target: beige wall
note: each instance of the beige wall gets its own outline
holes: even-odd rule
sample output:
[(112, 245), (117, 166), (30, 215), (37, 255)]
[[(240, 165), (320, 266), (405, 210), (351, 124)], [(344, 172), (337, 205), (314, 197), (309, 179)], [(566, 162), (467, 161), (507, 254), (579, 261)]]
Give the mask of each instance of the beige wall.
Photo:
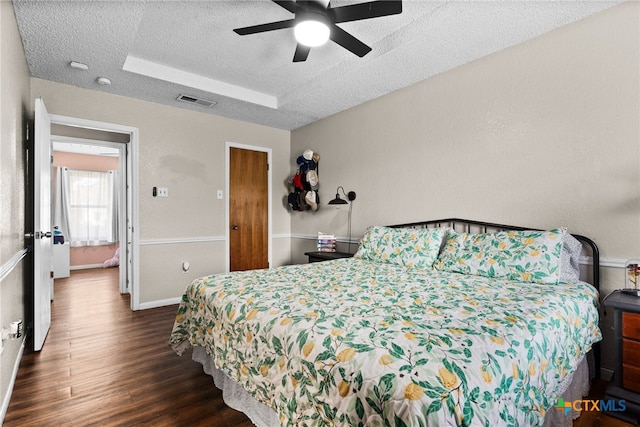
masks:
[[(25, 129), (30, 112), (29, 74), (20, 39), (11, 2), (0, 0), (0, 184), (0, 266), (9, 265), (24, 248), (25, 214)], [(24, 275), (28, 273), (24, 257), (0, 283), (0, 327), (8, 327), (10, 322), (17, 319), (24, 319)], [(7, 340), (0, 358), (0, 399), (4, 400), (8, 395), (12, 374), (17, 362), (21, 344), (21, 340)]]
[[(324, 203), (333, 198), (337, 184), (358, 193), (353, 208), (353, 236), (361, 236), (366, 225), (389, 224), (452, 216), (542, 228), (567, 225), (571, 231), (592, 237), (599, 245), (603, 256), (614, 259), (640, 258), (640, 80), (639, 3), (634, 1), (621, 5), (360, 106), (350, 109), (292, 132), (292, 160), (308, 147), (321, 153), (321, 197)], [(293, 235), (314, 235), (318, 230), (346, 236), (347, 210), (325, 206), (316, 213), (292, 214)], [(623, 286), (622, 268), (603, 268), (603, 293)], [(307, 241), (292, 239), (292, 259), (299, 260)], [(608, 317), (605, 321), (605, 333), (610, 334)]]
[[(321, 194), (324, 204), (334, 196), (337, 184), (358, 193), (353, 209), (353, 235), (361, 235), (366, 226), (454, 216), (540, 227), (567, 225), (572, 231), (594, 237), (606, 257), (623, 258), (640, 256), (639, 34), (638, 2), (629, 2), (550, 33), (299, 129), (292, 132), (292, 159), (308, 147), (321, 153)], [(292, 215), (292, 233), (313, 233), (320, 230), (346, 236), (346, 210), (325, 207), (317, 212)]]
[[(225, 217), (225, 200), (216, 200), (216, 189), (225, 189), (225, 143), (229, 142), (270, 148), (272, 152), (273, 193), (273, 235), (289, 235), (289, 214), (281, 203), (286, 194), (285, 181), (289, 172), (290, 144), (290, 132), (282, 130), (185, 110), (33, 78), (31, 84), (33, 97), (42, 96), (50, 113), (135, 127), (139, 128), (139, 202), (140, 272), (139, 289), (140, 303), (145, 304), (180, 297), (192, 272), (221, 273), (225, 267), (224, 238), (226, 232)], [(290, 251), (288, 243), (273, 245), (273, 258), (276, 265), (290, 261)], [(169, 187), (169, 198), (154, 198), (151, 191), (154, 186)], [(190, 261), (192, 271), (185, 276), (181, 268), (183, 261)], [(193, 242), (204, 238), (207, 243)]]
[(117, 156), (102, 156), (68, 152), (60, 151), (53, 151), (53, 167), (66, 167), (73, 169), (106, 172), (110, 170), (118, 170), (119, 166), (119, 160)]

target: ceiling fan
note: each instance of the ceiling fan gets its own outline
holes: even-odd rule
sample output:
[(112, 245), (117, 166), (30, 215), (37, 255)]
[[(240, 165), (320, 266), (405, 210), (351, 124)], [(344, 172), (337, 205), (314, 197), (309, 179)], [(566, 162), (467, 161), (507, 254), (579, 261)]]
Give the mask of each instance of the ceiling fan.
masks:
[(380, 0), (336, 7), (325, 6), (317, 0), (271, 0), (275, 3), (294, 14), (294, 18), (275, 22), (234, 29), (237, 34), (246, 35), (294, 27), (297, 44), (292, 62), (301, 62), (306, 60), (312, 47), (318, 46), (330, 39), (361, 58), (371, 51), (370, 47), (335, 24), (399, 14), (402, 12), (402, 0), (396, 0), (386, 1)]

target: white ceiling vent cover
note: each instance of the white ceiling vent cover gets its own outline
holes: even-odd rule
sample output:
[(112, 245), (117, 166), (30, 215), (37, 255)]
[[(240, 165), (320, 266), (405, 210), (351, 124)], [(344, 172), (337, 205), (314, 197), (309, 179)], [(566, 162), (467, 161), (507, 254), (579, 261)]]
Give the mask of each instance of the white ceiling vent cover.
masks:
[(217, 104), (217, 102), (197, 98), (193, 96), (181, 94), (177, 97), (177, 100), (183, 102), (191, 104), (199, 105), (205, 107), (211, 107)]

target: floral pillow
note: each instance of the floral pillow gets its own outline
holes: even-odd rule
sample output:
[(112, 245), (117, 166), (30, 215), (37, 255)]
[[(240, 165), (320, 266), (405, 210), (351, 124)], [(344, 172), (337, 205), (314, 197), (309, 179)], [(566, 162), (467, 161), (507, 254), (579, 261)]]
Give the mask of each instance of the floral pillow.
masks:
[(561, 257), (566, 228), (559, 228), (554, 230), (544, 231), (525, 230), (521, 231), (510, 231), (480, 234), (449, 232), (445, 245), (434, 266), (439, 270), (513, 280), (547, 284), (556, 284), (560, 281)]
[(355, 257), (372, 261), (383, 262), (418, 268), (431, 268), (438, 255), (442, 242), (447, 230), (443, 228), (415, 229), (407, 229), (376, 226), (370, 226), (366, 231)]

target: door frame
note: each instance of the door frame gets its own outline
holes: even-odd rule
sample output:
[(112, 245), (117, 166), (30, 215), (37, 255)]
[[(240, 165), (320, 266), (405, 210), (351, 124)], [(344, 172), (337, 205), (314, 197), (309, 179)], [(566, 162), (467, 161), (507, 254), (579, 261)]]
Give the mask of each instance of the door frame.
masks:
[[(118, 203), (118, 242), (127, 242), (127, 183), (126, 179), (127, 175), (127, 143), (121, 142), (106, 141), (57, 135), (51, 134), (52, 143), (56, 142), (68, 144), (80, 144), (98, 147), (106, 147), (118, 150), (118, 170), (120, 175), (118, 192), (119, 196)], [(130, 293), (128, 286), (128, 274), (127, 270), (128, 262), (119, 268), (119, 290), (121, 294)], [(127, 259), (125, 251), (124, 253), (123, 260)]]
[[(120, 238), (125, 237), (121, 242), (120, 246), (121, 262), (126, 262), (126, 280), (123, 285), (121, 278), (121, 291), (123, 286), (131, 294), (130, 303), (131, 310), (139, 310), (139, 234), (138, 230), (139, 218), (139, 201), (137, 195), (139, 191), (138, 175), (139, 129), (134, 127), (67, 116), (50, 114), (51, 123), (68, 126), (129, 135), (129, 143), (112, 143), (121, 145), (119, 148), (124, 155), (125, 159), (120, 158), (120, 165), (125, 166), (126, 176), (126, 210), (127, 226), (120, 229)], [(126, 242), (123, 246), (122, 242)]]
[(231, 148), (236, 148), (267, 153), (268, 173), (267, 179), (268, 193), (268, 206), (267, 210), (268, 222), (267, 238), (268, 244), (268, 264), (271, 269), (273, 265), (272, 258), (272, 170), (271, 166), (272, 162), (272, 148), (243, 144), (227, 141), (225, 144), (225, 169), (226, 173), (225, 184), (225, 222), (226, 226), (225, 233), (225, 271), (230, 272), (230, 216), (229, 212), (230, 206), (229, 202), (230, 162), (230, 154)]

